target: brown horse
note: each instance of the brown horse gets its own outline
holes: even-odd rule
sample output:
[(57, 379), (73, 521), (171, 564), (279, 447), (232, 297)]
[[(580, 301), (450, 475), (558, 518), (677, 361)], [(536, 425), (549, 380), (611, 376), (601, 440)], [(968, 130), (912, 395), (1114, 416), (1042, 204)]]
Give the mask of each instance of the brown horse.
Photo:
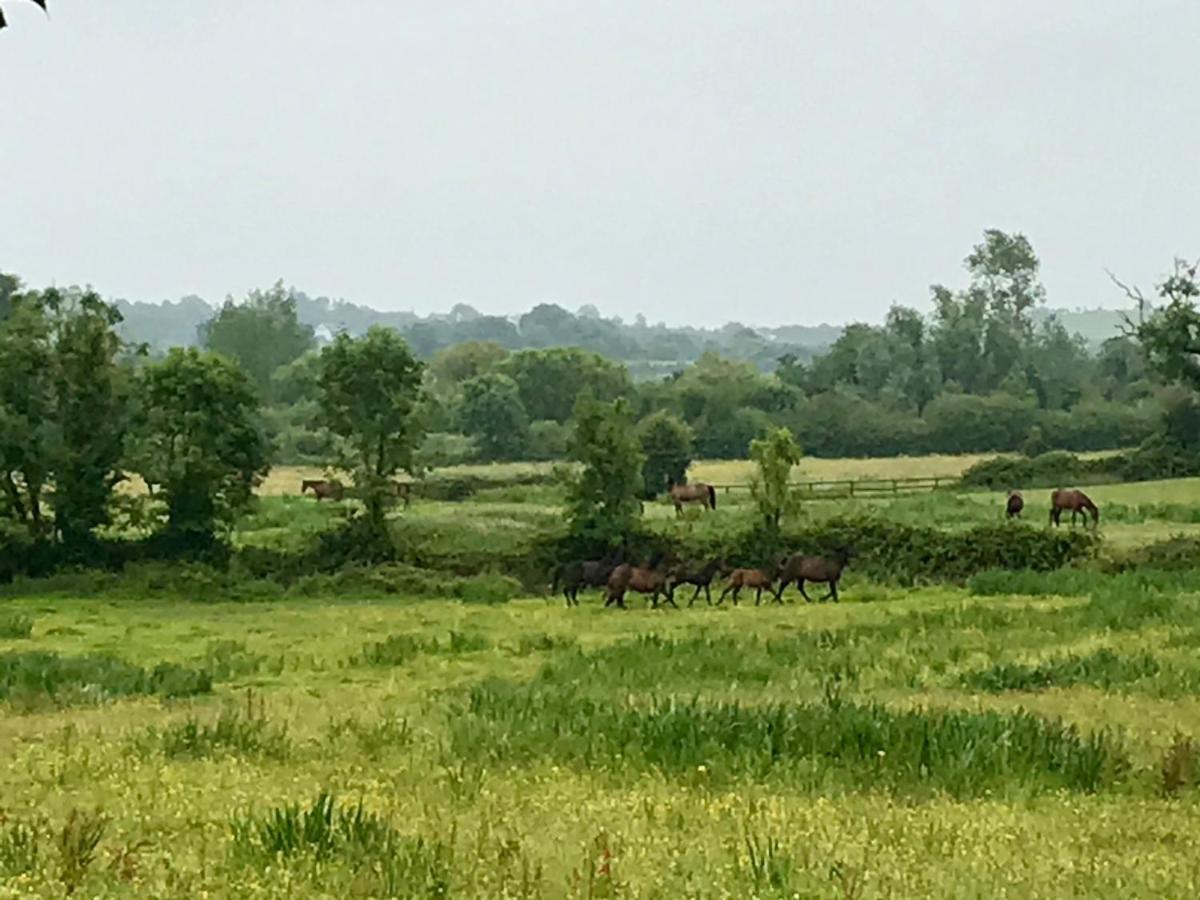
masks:
[(738, 605), (740, 591), (744, 588), (754, 589), (756, 593), (756, 606), (760, 604), (763, 591), (772, 592), (773, 575), (765, 570), (759, 569), (738, 568), (733, 570), (730, 574), (727, 585), (721, 594), (717, 602), (718, 607), (723, 602), (726, 596), (732, 592), (733, 605)]
[(556, 569), (552, 583), (552, 592), (557, 592), (558, 584), (562, 584), (564, 597), (568, 607), (579, 606), (577, 596), (581, 589), (605, 587), (617, 563), (607, 560), (570, 561)]
[(711, 585), (713, 581), (726, 566), (723, 560), (713, 560), (702, 566), (696, 564), (679, 566), (672, 573), (673, 586), (682, 585), (695, 585), (695, 592), (689, 601), (688, 606), (692, 606), (702, 590), (705, 594), (707, 604), (711, 606)]
[(1065, 510), (1070, 510), (1072, 514), (1071, 521), (1072, 527), (1075, 523), (1077, 515), (1083, 515), (1085, 524), (1090, 513), (1094, 528), (1098, 526), (1099, 514), (1098, 508), (1089, 497), (1080, 490), (1054, 490), (1051, 495), (1050, 523), (1056, 526), (1060, 524), (1061, 513)]
[(307, 479), (302, 481), (301, 495), (302, 495), (311, 489), (318, 502), (325, 499), (340, 501), (344, 496), (344, 487), (340, 482), (328, 480), (314, 479)]
[(837, 585), (849, 560), (853, 555), (853, 550), (849, 548), (837, 548), (829, 557), (796, 555), (787, 560), (783, 564), (775, 595), (776, 602), (782, 602), (782, 596), (785, 589), (794, 581), (806, 602), (813, 602), (805, 590), (805, 582), (828, 583), (830, 591), (826, 598), (838, 602)]
[(684, 504), (698, 502), (706, 508), (716, 509), (717, 501), (715, 488), (711, 485), (700, 482), (690, 484), (676, 484), (672, 483), (669, 487), (668, 492), (674, 504), (677, 515), (682, 515)]
[(1006, 514), (1008, 518), (1019, 517), (1024, 507), (1023, 495), (1018, 491), (1009, 491), (1006, 506)]
[(672, 607), (678, 608), (673, 599), (673, 583), (669, 574), (662, 570), (658, 569), (622, 564), (613, 569), (608, 579), (606, 606), (614, 605), (622, 609), (626, 608), (624, 600), (626, 592), (631, 590), (639, 593), (651, 595), (652, 608), (657, 608), (660, 593)]

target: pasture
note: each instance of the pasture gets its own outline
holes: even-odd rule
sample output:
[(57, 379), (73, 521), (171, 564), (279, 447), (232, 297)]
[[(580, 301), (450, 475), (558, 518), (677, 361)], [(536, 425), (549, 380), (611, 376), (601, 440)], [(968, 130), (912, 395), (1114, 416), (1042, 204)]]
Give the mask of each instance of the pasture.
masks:
[[(395, 520), (404, 544), (445, 578), (399, 570), (311, 578), (283, 591), (252, 590), (147, 566), (122, 576), (72, 575), (16, 583), (0, 592), (0, 890), (4, 896), (417, 897), (1193, 897), (1200, 891), (1200, 744), (1200, 575), (1194, 569), (980, 573), (963, 583), (904, 587), (848, 571), (841, 603), (696, 607), (679, 611), (602, 610), (598, 592), (583, 593), (579, 609), (497, 575), (449, 575), (455, 564), (522, 549), (561, 525), (561, 492), (553, 485), (483, 488), (461, 502), (417, 500)], [(1102, 555), (1121, 554), (1200, 527), (1200, 479), (1088, 488), (1101, 507)], [(798, 515), (806, 521), (850, 513), (954, 531), (1003, 520), (1003, 495), (983, 492), (810, 502)], [(280, 472), (234, 535), (240, 547), (285, 548), (335, 522), (344, 506), (296, 497), (297, 472)], [(676, 515), (664, 500), (646, 505), (652, 529), (690, 536), (745, 526), (751, 514), (746, 496), (730, 495), (713, 511)], [(1026, 519), (1045, 528), (1048, 491), (1028, 491)]]

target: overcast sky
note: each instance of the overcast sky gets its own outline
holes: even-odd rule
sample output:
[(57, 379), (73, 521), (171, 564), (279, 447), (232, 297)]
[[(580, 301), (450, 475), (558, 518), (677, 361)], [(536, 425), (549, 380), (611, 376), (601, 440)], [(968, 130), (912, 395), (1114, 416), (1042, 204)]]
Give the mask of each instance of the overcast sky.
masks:
[(962, 283), (961, 262), (986, 226), (1026, 232), (1040, 255), (1051, 306), (1120, 305), (1103, 269), (1149, 286), (1177, 255), (1200, 255), (1200, 2), (1061, 0), (897, 2), (705, 0), (528, 0), (403, 0), (203, 2), (51, 0), (49, 21), (29, 0), (0, 0), (12, 26), (0, 35), (0, 266), (34, 285), (89, 282), (108, 296), (152, 301), (195, 292), (213, 301), (282, 279), (302, 289), (383, 308), (442, 312), (458, 301), (503, 314), (545, 302), (678, 323), (808, 323), (879, 319), (894, 300), (926, 308), (929, 283)]

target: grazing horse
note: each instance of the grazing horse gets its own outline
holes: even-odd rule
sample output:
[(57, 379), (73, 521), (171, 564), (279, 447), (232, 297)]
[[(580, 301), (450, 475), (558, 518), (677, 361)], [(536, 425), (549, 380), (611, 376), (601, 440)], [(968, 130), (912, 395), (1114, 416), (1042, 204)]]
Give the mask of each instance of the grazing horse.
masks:
[(563, 594), (568, 607), (579, 605), (577, 595), (581, 589), (605, 587), (616, 565), (615, 563), (607, 560), (570, 561), (557, 568), (553, 577), (552, 592), (556, 593), (561, 582), (563, 589)]
[(687, 606), (692, 606), (703, 589), (708, 606), (712, 604), (710, 587), (713, 581), (726, 566), (723, 561), (718, 559), (709, 562), (700, 568), (696, 565), (677, 567), (673, 573), (673, 585), (695, 585), (695, 591)]
[(1009, 491), (1006, 506), (1006, 514), (1008, 518), (1019, 517), (1023, 511), (1024, 503), (1022, 494), (1018, 491)]
[(783, 563), (775, 595), (776, 602), (782, 602), (783, 591), (794, 581), (806, 602), (813, 602), (805, 590), (805, 581), (829, 584), (829, 594), (822, 601), (832, 598), (833, 602), (838, 602), (837, 585), (849, 560), (853, 555), (853, 549), (841, 547), (831, 553), (829, 557), (794, 555)]
[(771, 594), (774, 579), (772, 574), (765, 570), (759, 569), (739, 568), (733, 570), (730, 574), (727, 586), (722, 592), (717, 602), (718, 607), (723, 602), (726, 596), (732, 592), (733, 605), (738, 605), (740, 591), (744, 588), (754, 589), (756, 593), (756, 606), (761, 603), (761, 597), (764, 590)]
[(690, 484), (670, 484), (668, 492), (674, 504), (677, 515), (682, 515), (684, 504), (697, 502), (701, 503), (703, 507), (715, 510), (717, 503), (715, 488), (711, 485), (700, 482)]
[(608, 579), (606, 606), (614, 605), (622, 609), (626, 608), (624, 600), (626, 592), (631, 590), (639, 593), (651, 595), (652, 608), (658, 608), (658, 600), (660, 593), (672, 607), (678, 608), (673, 599), (673, 584), (671, 576), (663, 570), (623, 564), (613, 569)]
[(340, 501), (344, 495), (344, 487), (340, 482), (328, 480), (314, 479), (307, 479), (302, 481), (301, 495), (302, 495), (311, 489), (318, 502), (325, 499)]
[(1072, 514), (1071, 521), (1072, 527), (1075, 523), (1077, 515), (1083, 515), (1085, 524), (1090, 513), (1094, 526), (1098, 526), (1099, 512), (1098, 508), (1089, 497), (1080, 490), (1054, 490), (1051, 495), (1050, 523), (1056, 526), (1060, 524), (1061, 513), (1065, 510), (1070, 510)]

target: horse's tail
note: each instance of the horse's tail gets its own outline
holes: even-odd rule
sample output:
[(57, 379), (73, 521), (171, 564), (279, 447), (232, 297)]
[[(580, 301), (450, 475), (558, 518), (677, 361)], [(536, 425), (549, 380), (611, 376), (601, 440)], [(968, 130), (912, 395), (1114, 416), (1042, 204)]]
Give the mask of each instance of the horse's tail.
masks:
[(715, 510), (717, 506), (717, 493), (714, 487), (710, 484), (706, 485), (710, 507), (711, 509)]
[(557, 594), (559, 584), (564, 566), (563, 564), (557, 564), (552, 571), (551, 594)]

